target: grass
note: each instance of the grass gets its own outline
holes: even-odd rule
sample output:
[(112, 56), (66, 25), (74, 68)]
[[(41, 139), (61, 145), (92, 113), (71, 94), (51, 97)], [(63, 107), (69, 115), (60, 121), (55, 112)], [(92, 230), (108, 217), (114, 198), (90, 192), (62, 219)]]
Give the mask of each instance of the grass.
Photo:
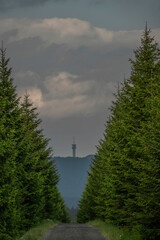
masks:
[(31, 229), (22, 236), (19, 240), (39, 240), (44, 237), (46, 231), (50, 228), (57, 224), (58, 223), (52, 222), (54, 221), (47, 219), (49, 220), (44, 220), (41, 224)]
[(135, 233), (135, 234), (123, 229), (121, 229), (116, 226), (109, 224), (106, 223), (100, 220), (96, 220), (88, 222), (88, 224), (94, 226), (98, 228), (104, 237), (108, 240), (141, 240), (141, 239), (139, 235)]

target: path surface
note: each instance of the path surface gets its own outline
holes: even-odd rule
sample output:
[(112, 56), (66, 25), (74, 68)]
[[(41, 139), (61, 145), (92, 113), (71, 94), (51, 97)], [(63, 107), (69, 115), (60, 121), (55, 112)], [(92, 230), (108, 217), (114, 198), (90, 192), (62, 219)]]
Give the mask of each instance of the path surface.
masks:
[(97, 229), (93, 227), (86, 224), (60, 224), (48, 230), (44, 238), (40, 239), (43, 240), (106, 240)]

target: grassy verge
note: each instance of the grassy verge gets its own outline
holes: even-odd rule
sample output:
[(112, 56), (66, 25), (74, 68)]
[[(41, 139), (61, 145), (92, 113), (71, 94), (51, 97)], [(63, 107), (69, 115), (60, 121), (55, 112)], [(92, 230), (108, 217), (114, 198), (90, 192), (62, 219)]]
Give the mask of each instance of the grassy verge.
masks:
[(44, 237), (45, 232), (50, 228), (57, 224), (58, 223), (55, 223), (51, 220), (44, 220), (41, 224), (31, 229), (22, 236), (19, 240), (38, 240)]
[(98, 228), (103, 235), (107, 240), (141, 240), (140, 236), (137, 234), (131, 233), (126, 230), (121, 229), (116, 226), (109, 224), (107, 224), (100, 220), (93, 220), (95, 221), (88, 222), (88, 224), (94, 226)]

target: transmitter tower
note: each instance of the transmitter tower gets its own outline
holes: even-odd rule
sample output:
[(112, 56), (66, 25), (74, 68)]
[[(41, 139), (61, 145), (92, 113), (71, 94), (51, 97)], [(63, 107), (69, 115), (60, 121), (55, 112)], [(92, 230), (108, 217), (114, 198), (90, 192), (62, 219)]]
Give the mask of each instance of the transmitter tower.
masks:
[(72, 157), (75, 158), (76, 156), (76, 148), (75, 137), (73, 137), (72, 151)]

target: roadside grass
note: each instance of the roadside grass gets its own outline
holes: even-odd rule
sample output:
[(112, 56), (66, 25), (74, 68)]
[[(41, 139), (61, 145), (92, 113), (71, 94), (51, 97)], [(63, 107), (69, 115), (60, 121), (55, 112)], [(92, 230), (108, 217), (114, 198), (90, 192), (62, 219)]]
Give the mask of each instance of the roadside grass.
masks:
[(39, 240), (44, 237), (46, 231), (50, 228), (58, 224), (56, 223), (51, 220), (47, 219), (48, 220), (45, 220), (39, 225), (33, 228), (32, 228), (22, 236), (19, 240)]
[(104, 237), (108, 240), (141, 240), (139, 234), (129, 232), (129, 231), (122, 229), (118, 228), (118, 227), (111, 224), (108, 224), (100, 220), (96, 220), (88, 222), (88, 224), (94, 226), (98, 228)]

